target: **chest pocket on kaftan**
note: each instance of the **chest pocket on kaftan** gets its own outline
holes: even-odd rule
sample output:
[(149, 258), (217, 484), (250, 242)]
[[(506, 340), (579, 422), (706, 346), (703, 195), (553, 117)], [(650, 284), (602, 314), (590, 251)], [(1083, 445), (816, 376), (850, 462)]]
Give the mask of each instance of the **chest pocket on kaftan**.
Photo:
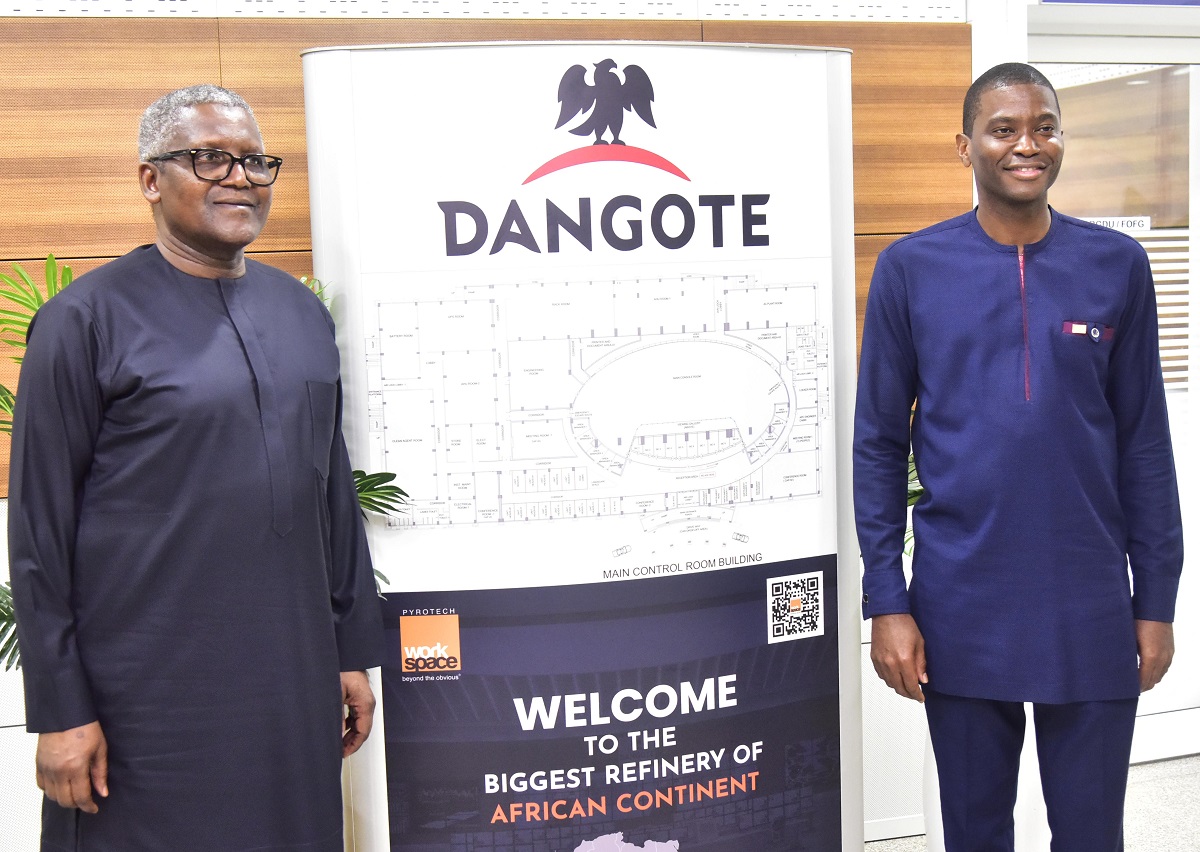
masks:
[(315, 467), (322, 477), (328, 477), (331, 451), (337, 415), (337, 385), (333, 383), (314, 381), (308, 381), (307, 385), (312, 423), (313, 461)]
[(1116, 332), (1116, 328), (1103, 322), (1079, 320), (1066, 320), (1061, 323), (1061, 333), (1053, 335), (1056, 339), (1056, 358), (1060, 371), (1066, 370), (1062, 375), (1076, 375), (1075, 371), (1085, 371), (1094, 375), (1102, 386), (1107, 378), (1109, 360)]

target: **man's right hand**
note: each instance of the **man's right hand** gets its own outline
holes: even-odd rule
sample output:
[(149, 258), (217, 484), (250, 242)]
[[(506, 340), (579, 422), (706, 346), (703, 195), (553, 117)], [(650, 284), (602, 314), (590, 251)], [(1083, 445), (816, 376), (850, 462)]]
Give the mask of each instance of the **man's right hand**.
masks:
[(98, 813), (98, 807), (93, 798), (93, 788), (100, 797), (107, 797), (107, 745), (99, 722), (92, 723), (60, 732), (39, 734), (36, 755), (36, 767), (37, 785), (50, 799), (62, 807), (79, 809), (88, 813)]
[(871, 660), (878, 675), (900, 695), (923, 703), (925, 697), (919, 685), (928, 683), (923, 637), (911, 615), (906, 613), (873, 616), (872, 624)]

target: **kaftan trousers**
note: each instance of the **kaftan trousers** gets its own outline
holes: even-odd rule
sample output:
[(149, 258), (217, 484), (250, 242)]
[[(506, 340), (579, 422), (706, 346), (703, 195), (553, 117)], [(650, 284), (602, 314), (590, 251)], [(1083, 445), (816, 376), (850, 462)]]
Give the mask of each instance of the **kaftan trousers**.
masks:
[[(1136, 699), (1033, 705), (1034, 726), (1043, 792), (1052, 838), (1050, 852), (1123, 852), (1123, 810), (1137, 703)], [(1020, 755), (1025, 735), (1026, 715), (1023, 703), (961, 697), (939, 693), (927, 688), (925, 705), (938, 773), (946, 852), (1014, 852), (1014, 811)]]

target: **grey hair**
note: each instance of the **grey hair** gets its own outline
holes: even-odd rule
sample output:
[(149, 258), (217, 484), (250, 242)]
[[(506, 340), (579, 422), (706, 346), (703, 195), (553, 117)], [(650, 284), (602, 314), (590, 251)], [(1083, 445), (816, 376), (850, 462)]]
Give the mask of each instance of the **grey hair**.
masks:
[(182, 119), (183, 113), (188, 109), (207, 104), (243, 110), (257, 123), (253, 111), (247, 102), (237, 93), (212, 84), (199, 84), (173, 91), (163, 96), (150, 105), (143, 114), (139, 125), (138, 144), (139, 159), (144, 162), (165, 152), (167, 141)]

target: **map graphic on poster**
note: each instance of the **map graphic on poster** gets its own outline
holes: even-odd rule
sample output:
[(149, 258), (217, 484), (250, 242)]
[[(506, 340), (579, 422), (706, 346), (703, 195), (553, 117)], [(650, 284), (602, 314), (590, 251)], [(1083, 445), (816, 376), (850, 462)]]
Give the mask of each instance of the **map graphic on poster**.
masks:
[(679, 852), (679, 841), (671, 840), (664, 842), (649, 840), (643, 845), (639, 846), (624, 841), (623, 834), (619, 833), (604, 836), (594, 841), (584, 841), (576, 848), (575, 852)]
[(814, 283), (762, 284), (750, 276), (696, 275), (684, 278), (462, 286), (437, 292), (428, 298), (378, 303), (371, 308), (379, 332), (367, 342), (372, 459), (377, 469), (405, 471), (405, 487), (415, 497), (400, 523), (419, 526), (595, 518), (622, 514), (639, 515), (643, 529), (652, 530), (681, 520), (730, 523), (744, 504), (819, 495), (822, 489), (821, 437), (830, 415), (828, 332), (820, 317)]
[[(331, 269), (315, 241), (322, 280), (352, 281), (356, 309), (338, 316), (339, 338), (345, 345), (348, 439), (369, 469), (397, 472), (411, 501), (405, 513), (371, 541), (376, 557), (440, 566), (404, 583), (412, 590), (475, 585), (496, 553), (570, 554), (570, 558), (506, 558), (503, 583), (528, 587), (715, 569), (828, 553), (836, 549), (832, 356), (835, 259), (831, 207), (836, 178), (827, 167), (831, 139), (811, 125), (830, 111), (828, 56), (822, 52), (722, 50), (726, 64), (696, 46), (555, 45), (480, 47), (483, 65), (520, 54), (529, 60), (507, 63), (502, 85), (464, 68), (465, 48), (345, 52), (358, 95), (349, 100), (329, 90), (334, 116), (313, 121), (339, 128), (335, 156), (314, 174), (314, 234), (333, 227), (340, 243)], [(634, 87), (625, 104), (601, 104), (601, 88)], [(791, 81), (786, 110), (768, 80)], [(416, 116), (438, 116), (434, 133)], [(362, 181), (351, 203), (346, 186)]]

